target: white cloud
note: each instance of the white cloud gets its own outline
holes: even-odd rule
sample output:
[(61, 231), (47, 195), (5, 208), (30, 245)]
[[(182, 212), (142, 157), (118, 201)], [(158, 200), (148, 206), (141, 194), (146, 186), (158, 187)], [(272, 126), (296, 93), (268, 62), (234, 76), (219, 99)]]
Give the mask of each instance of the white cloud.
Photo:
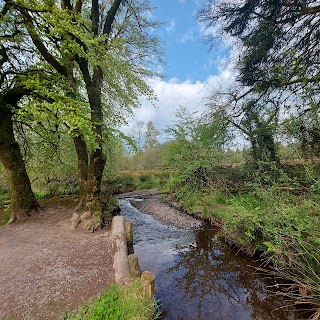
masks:
[(158, 101), (155, 102), (155, 107), (150, 101), (142, 101), (142, 107), (136, 110), (134, 118), (129, 121), (129, 126), (122, 128), (125, 133), (129, 133), (133, 123), (141, 120), (145, 122), (152, 120), (158, 129), (165, 129), (167, 125), (169, 125), (173, 123), (175, 119), (175, 113), (180, 106), (186, 107), (191, 112), (197, 111), (201, 114), (204, 110), (205, 99), (212, 89), (228, 87), (235, 80), (235, 73), (232, 68), (231, 63), (223, 68), (221, 67), (219, 75), (212, 75), (203, 82), (198, 81), (196, 82), (187, 81), (180, 82), (175, 77), (166, 81), (159, 78), (150, 80), (149, 83), (158, 97)]
[(178, 43), (183, 44), (185, 43), (194, 41), (195, 39), (194, 29), (190, 29), (187, 31), (178, 39), (177, 40)]
[(172, 19), (170, 19), (167, 24), (166, 23), (165, 30), (169, 33), (170, 33), (175, 30), (176, 23), (176, 19), (174, 18)]

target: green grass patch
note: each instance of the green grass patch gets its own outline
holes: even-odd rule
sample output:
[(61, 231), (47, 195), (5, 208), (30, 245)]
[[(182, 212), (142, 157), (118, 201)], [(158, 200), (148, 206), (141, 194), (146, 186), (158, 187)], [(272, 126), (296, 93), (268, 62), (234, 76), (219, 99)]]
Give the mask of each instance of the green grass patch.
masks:
[(0, 208), (3, 208), (6, 202), (6, 201), (10, 200), (10, 194), (7, 192), (0, 192)]
[(214, 216), (223, 222), (222, 234), (240, 246), (251, 246), (253, 251), (270, 252), (270, 247), (264, 242), (273, 243), (274, 252), (282, 252), (283, 243), (288, 236), (293, 238), (297, 241), (302, 241), (313, 244), (320, 242), (320, 203), (316, 196), (310, 195), (300, 197), (277, 191), (271, 188), (270, 189), (258, 190), (237, 195), (225, 194), (221, 192), (193, 191), (188, 195), (185, 191), (179, 195), (178, 200), (188, 212), (202, 214), (208, 216)]
[(7, 192), (0, 192), (0, 225), (4, 225), (9, 221), (10, 217), (10, 213), (5, 210), (6, 204), (7, 206), (10, 200), (10, 194)]
[(135, 320), (148, 320), (157, 318), (157, 308), (155, 300), (151, 301), (142, 294), (140, 281), (137, 280), (128, 287), (126, 288), (116, 285), (112, 285), (109, 289), (98, 298), (94, 300), (74, 311), (65, 311), (61, 316), (60, 320)]
[(130, 191), (146, 189), (154, 189), (163, 190), (164, 186), (166, 185), (167, 181), (172, 173), (172, 170), (146, 170), (144, 171), (124, 171), (120, 172), (117, 176), (104, 182), (104, 186), (113, 194), (117, 194)]
[(0, 211), (0, 225), (4, 225), (7, 224), (10, 218), (10, 213), (6, 212), (4, 208), (1, 208)]

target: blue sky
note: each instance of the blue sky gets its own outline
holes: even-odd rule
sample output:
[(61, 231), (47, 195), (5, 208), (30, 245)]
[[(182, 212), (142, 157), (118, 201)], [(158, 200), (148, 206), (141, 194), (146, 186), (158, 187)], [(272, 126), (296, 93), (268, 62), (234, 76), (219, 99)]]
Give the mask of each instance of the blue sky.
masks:
[(166, 23), (157, 31), (165, 45), (167, 62), (163, 70), (165, 75), (169, 78), (175, 78), (179, 81), (183, 81), (188, 80), (192, 82), (201, 81), (205, 81), (210, 75), (219, 73), (219, 61), (228, 56), (228, 49), (217, 41), (212, 51), (210, 50), (209, 45), (205, 43), (201, 33), (202, 30), (196, 19), (196, 15), (200, 7), (202, 7), (205, 1), (195, 0), (151, 0), (156, 7), (155, 14), (155, 18)]
[[(124, 132), (130, 134), (131, 127), (138, 121), (142, 121), (146, 122), (152, 120), (158, 129), (163, 130), (175, 121), (175, 114), (180, 105), (192, 112), (203, 112), (204, 108), (205, 99), (213, 88), (219, 86), (232, 82), (234, 78), (234, 73), (229, 62), (230, 50), (222, 41), (216, 41), (212, 51), (210, 50), (209, 45), (204, 43), (203, 34), (204, 30), (199, 24), (196, 19), (196, 15), (200, 7), (204, 4), (206, 0), (151, 0), (152, 4), (157, 7), (153, 13), (155, 19), (166, 23), (156, 31), (162, 40), (164, 44), (166, 64), (160, 68), (165, 78), (150, 79), (149, 83), (158, 97), (155, 107), (148, 101), (142, 101), (141, 106), (136, 112), (135, 117), (129, 121), (129, 125), (124, 130)], [(160, 140), (166, 139), (164, 134)]]

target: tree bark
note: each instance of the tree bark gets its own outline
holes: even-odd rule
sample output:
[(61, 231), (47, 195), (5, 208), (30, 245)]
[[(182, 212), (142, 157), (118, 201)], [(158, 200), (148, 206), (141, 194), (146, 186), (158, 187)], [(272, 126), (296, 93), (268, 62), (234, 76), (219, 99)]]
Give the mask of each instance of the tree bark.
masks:
[(5, 168), (9, 182), (11, 197), (11, 215), (9, 223), (19, 220), (31, 215), (31, 211), (40, 207), (32, 191), (31, 186), (19, 145), (15, 139), (13, 129), (12, 112), (8, 107), (1, 103), (0, 108), (0, 159)]
[(102, 124), (103, 120), (101, 100), (101, 87), (103, 76), (101, 68), (98, 65), (93, 67), (92, 79), (90, 76), (89, 67), (86, 60), (79, 59), (78, 62), (82, 72), (90, 105), (92, 128), (96, 138), (96, 149), (90, 154), (83, 137), (79, 136), (74, 138), (78, 160), (78, 167), (79, 189), (80, 196), (79, 203), (76, 209), (90, 213), (90, 215), (86, 214), (82, 215), (87, 221), (85, 228), (92, 231), (98, 227), (102, 220), (103, 206), (101, 195), (101, 183), (106, 160), (103, 150), (103, 131)]
[(88, 152), (87, 148), (86, 143), (82, 135), (77, 135), (79, 136), (74, 137), (74, 143), (76, 150), (78, 165), (78, 172), (79, 194), (79, 203), (77, 207), (77, 210), (83, 209), (85, 205), (86, 201), (86, 188), (88, 177), (88, 169), (89, 165)]
[[(85, 83), (91, 110), (91, 119), (93, 131), (96, 137), (97, 146), (94, 152), (90, 156), (88, 171), (87, 186), (87, 201), (86, 205), (92, 213), (99, 213), (100, 217), (102, 216), (103, 208), (101, 197), (101, 185), (103, 173), (106, 161), (106, 158), (103, 152), (103, 130), (102, 126), (103, 120), (103, 113), (101, 100), (103, 77), (103, 71), (99, 65), (94, 65), (92, 69), (92, 76), (90, 76), (89, 65), (88, 61), (80, 58), (78, 61)], [(106, 35), (110, 34), (112, 29), (112, 25), (115, 19), (116, 14), (123, 0), (114, 0), (109, 10), (103, 25), (102, 33)], [(91, 30), (94, 36), (98, 36), (99, 28), (99, 20), (100, 16), (98, 0), (92, 0), (91, 13)]]
[(93, 132), (95, 133), (97, 146), (90, 156), (89, 161), (87, 185), (87, 207), (93, 212), (100, 212), (100, 216), (102, 214), (101, 187), (102, 178), (105, 165), (106, 161), (106, 158), (103, 152), (103, 132), (102, 125), (103, 119), (101, 101), (101, 94), (102, 72), (100, 67), (95, 66), (94, 69), (92, 82), (90, 87), (87, 86), (87, 90), (91, 109), (91, 119), (93, 127)]
[(106, 161), (105, 157), (101, 149), (96, 149), (92, 154), (90, 158), (89, 168), (88, 172), (87, 189), (86, 203), (86, 207), (90, 209), (90, 211), (101, 216), (103, 209), (101, 197), (101, 185), (103, 173), (104, 168)]

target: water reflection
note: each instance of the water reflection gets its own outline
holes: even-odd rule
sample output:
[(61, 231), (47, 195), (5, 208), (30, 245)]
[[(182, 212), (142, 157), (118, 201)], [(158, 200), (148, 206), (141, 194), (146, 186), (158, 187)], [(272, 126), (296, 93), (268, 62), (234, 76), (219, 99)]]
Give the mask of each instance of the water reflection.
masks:
[(284, 302), (278, 297), (267, 292), (267, 282), (259, 275), (254, 273), (254, 269), (247, 265), (254, 265), (253, 261), (232, 251), (215, 238), (215, 231), (208, 226), (195, 230), (184, 230), (173, 227), (166, 226), (134, 208), (126, 201), (121, 201), (122, 213), (129, 219), (133, 221), (135, 238), (135, 251), (139, 258), (140, 263), (143, 270), (152, 270), (156, 275), (156, 297), (161, 300), (163, 312), (163, 319), (172, 320), (251, 320), (274, 320), (295, 319), (294, 313), (280, 308)]
[[(285, 303), (274, 295), (270, 295), (266, 287), (266, 281), (262, 279), (260, 275), (253, 274), (254, 268), (247, 266), (255, 264), (240, 254), (236, 255), (220, 242), (214, 239), (215, 231), (207, 227), (202, 229), (194, 231), (195, 237), (195, 242), (189, 245), (188, 250), (184, 250), (180, 251), (175, 261), (175, 264), (166, 270), (166, 275), (172, 279), (171, 285), (174, 289), (169, 289), (176, 298), (176, 303), (185, 305), (179, 312), (183, 311), (182, 319), (294, 319), (294, 314), (279, 308)], [(188, 305), (193, 305), (197, 301), (196, 309), (190, 310)], [(165, 319), (178, 319), (173, 313)], [(194, 313), (189, 317), (190, 312)], [(166, 299), (165, 294), (163, 299)]]

